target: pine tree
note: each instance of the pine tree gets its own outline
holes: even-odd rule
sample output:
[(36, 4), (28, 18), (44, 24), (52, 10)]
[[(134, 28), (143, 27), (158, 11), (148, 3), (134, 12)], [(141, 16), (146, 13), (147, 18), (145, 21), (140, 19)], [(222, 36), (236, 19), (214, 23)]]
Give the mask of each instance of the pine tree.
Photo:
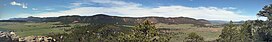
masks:
[(224, 42), (271, 42), (272, 40), (272, 25), (271, 27), (272, 23), (271, 21), (272, 19), (272, 4), (266, 6), (262, 9), (264, 10), (258, 11), (260, 12), (256, 15), (266, 17), (268, 18), (268, 21), (257, 20), (247, 21), (243, 24), (241, 26), (239, 25), (234, 25), (233, 22), (230, 22), (227, 26), (226, 25), (222, 31), (222, 33), (221, 33), (219, 41)]
[(264, 6), (265, 7), (261, 9), (263, 10), (259, 11), (260, 12), (256, 15), (266, 17), (269, 19), (267, 20), (272, 20), (272, 4), (268, 5)]
[(223, 42), (233, 42), (238, 40), (239, 38), (238, 39), (239, 35), (239, 31), (237, 25), (233, 24), (233, 22), (231, 20), (229, 24), (226, 24), (228, 25), (223, 28), (225, 29), (222, 29), (222, 32), (220, 36), (218, 37), (220, 37), (220, 41)]
[(135, 34), (132, 36), (136, 37), (140, 37), (136, 39), (140, 40), (138, 41), (147, 42), (155, 42), (153, 41), (162, 42), (166, 42), (170, 40), (170, 37), (164, 35), (160, 35), (159, 32), (153, 23), (147, 20), (146, 20), (141, 24), (140, 24), (134, 28), (134, 30)]
[(263, 10), (260, 10), (258, 14), (256, 15), (266, 17), (268, 18), (268, 21), (263, 21), (255, 23), (255, 25), (256, 23), (258, 27), (259, 26), (258, 30), (257, 28), (257, 33), (255, 34), (259, 34), (256, 36), (258, 37), (257, 40), (260, 41), (271, 42), (272, 40), (272, 25), (271, 27), (272, 23), (272, 20), (271, 22), (272, 18), (272, 4), (268, 5), (264, 6), (265, 7), (261, 9)]
[(193, 33), (188, 34), (188, 37), (184, 38), (186, 39), (186, 42), (204, 42), (204, 38), (200, 36), (193, 32)]

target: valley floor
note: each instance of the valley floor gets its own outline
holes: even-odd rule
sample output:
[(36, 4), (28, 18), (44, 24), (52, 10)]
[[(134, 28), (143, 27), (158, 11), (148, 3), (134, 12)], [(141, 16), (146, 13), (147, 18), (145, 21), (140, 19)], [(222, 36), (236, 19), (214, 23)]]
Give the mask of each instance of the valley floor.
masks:
[[(74, 27), (76, 25), (87, 25), (82, 23), (72, 24), (60, 24), (59, 22), (55, 22), (39, 23), (31, 23), (27, 22), (29, 23), (19, 22), (0, 22), (0, 30), (3, 31), (15, 31), (16, 34), (21, 37), (34, 36), (45, 36), (51, 34), (58, 34), (65, 33), (65, 31), (63, 30), (68, 29)], [(205, 41), (209, 41), (218, 39), (222, 29), (224, 28), (219, 28), (203, 27), (198, 27), (191, 24), (177, 24), (173, 25), (165, 24), (156, 24), (156, 27), (160, 29), (168, 29), (166, 30), (161, 30), (164, 32), (170, 32), (179, 33), (179, 34), (173, 37), (170, 41), (171, 42), (179, 42), (184, 40), (186, 36), (189, 36), (186, 34), (194, 32), (203, 37)]]

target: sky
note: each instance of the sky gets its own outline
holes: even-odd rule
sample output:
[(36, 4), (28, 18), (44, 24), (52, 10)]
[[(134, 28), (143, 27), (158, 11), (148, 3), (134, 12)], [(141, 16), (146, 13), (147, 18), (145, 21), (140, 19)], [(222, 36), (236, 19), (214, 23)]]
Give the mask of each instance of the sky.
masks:
[(90, 16), (97, 14), (104, 14), (116, 16), (133, 17), (143, 17), (150, 16), (171, 17), (189, 17), (199, 19), (213, 20), (217, 20), (230, 21), (230, 20), (234, 21), (247, 20), (266, 19), (267, 18), (261, 17), (257, 17), (256, 15), (258, 12), (260, 10), (266, 5), (272, 4), (272, 0), (0, 0), (0, 20), (12, 18), (22, 18), (30, 16), (41, 17), (53, 17), (69, 15), (73, 15)]

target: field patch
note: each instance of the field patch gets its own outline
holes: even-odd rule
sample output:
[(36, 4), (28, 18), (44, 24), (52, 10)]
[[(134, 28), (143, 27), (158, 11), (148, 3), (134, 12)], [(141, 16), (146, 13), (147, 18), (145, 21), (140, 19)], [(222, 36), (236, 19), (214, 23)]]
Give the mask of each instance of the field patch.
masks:
[(203, 27), (199, 27), (195, 26), (192, 24), (170, 24), (172, 25), (166, 24), (156, 24), (156, 27), (161, 28), (171, 29), (168, 31), (175, 32), (183, 32), (173, 37), (170, 41), (173, 42), (180, 42), (184, 40), (187, 35), (188, 34), (194, 32), (203, 37), (204, 37), (205, 42), (206, 41), (209, 41), (218, 39), (220, 34), (221, 34), (221, 30), (224, 28), (217, 28)]
[[(65, 33), (64, 29), (71, 28), (75, 25), (81, 25), (79, 24), (69, 24), (69, 26), (64, 26), (58, 22), (54, 22), (40, 23), (23, 22), (0, 22), (0, 30), (2, 30), (15, 31), (16, 34), (22, 37), (29, 36), (33, 36), (31, 35), (36, 36), (44, 36), (50, 34), (58, 34)], [(58, 26), (60, 27), (57, 27)]]

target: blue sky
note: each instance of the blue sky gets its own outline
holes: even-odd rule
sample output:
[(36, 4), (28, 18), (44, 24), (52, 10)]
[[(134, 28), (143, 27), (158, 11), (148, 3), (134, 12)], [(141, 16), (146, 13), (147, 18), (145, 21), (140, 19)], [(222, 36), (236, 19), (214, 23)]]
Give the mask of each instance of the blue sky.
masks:
[(257, 19), (256, 14), (261, 8), (265, 5), (271, 4), (272, 0), (0, 0), (0, 19), (16, 18), (21, 17), (35, 16), (40, 17), (53, 17), (65, 15), (79, 15), (88, 16), (100, 13), (108, 14), (109, 15), (122, 16), (137, 17), (152, 16), (173, 17), (180, 17), (178, 16), (197, 18), (197, 19), (218, 20), (223, 20), (227, 21), (232, 20), (252, 20)]

